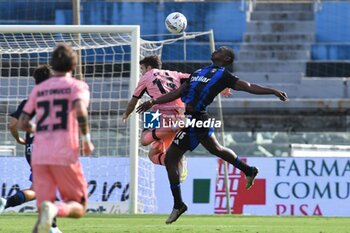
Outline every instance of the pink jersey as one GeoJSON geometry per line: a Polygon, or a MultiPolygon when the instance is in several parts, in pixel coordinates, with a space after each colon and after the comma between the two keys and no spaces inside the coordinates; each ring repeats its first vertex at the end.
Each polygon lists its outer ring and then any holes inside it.
{"type": "MultiPolygon", "coordinates": [[[[181,79],[185,79],[189,78],[190,74],[173,71],[157,69],[152,69],[144,74],[140,79],[132,97],[141,98],[146,91],[148,95],[153,98],[157,98],[176,89],[180,87],[182,82],[186,80],[181,81],[181,79]]],[[[176,100],[168,103],[156,105],[153,109],[158,109],[162,110],[173,109],[177,107],[184,108],[184,105],[180,98],[176,100]]]]}
{"type": "Polygon", "coordinates": [[[79,147],[79,127],[76,113],[73,107],[75,100],[82,100],[87,107],[89,103],[89,93],[88,86],[85,82],[77,80],[71,77],[51,77],[51,78],[34,87],[23,110],[26,113],[30,115],[36,115],[36,124],[37,126],[33,146],[32,159],[31,164],[48,165],[69,165],[77,162],[80,154],[79,147]]]}

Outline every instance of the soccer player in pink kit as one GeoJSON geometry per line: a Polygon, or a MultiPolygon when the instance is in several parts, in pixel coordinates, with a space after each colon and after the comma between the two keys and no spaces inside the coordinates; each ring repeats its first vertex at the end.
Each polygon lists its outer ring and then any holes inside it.
{"type": "Polygon", "coordinates": [[[37,206],[39,210],[39,217],[32,233],[48,233],[54,216],[63,217],[72,217],[77,218],[81,217],[85,214],[87,199],[87,186],[79,159],[80,150],[79,143],[79,127],[82,135],[83,154],[87,155],[91,154],[94,148],[90,138],[88,123],[88,115],[87,110],[90,95],[87,83],[72,78],[72,72],[75,68],[77,63],[77,56],[73,49],[66,45],[59,45],[53,52],[50,64],[53,71],[53,76],[46,81],[34,87],[24,108],[18,123],[18,127],[28,132],[35,133],[35,138],[33,144],[32,164],[34,183],[33,183],[37,196],[37,206]],[[62,202],[54,204],[57,188],[60,193],[62,202]],[[36,114],[36,125],[32,124],[29,120],[36,114]]]}
{"type": "MultiPolygon", "coordinates": [[[[128,103],[126,111],[123,115],[123,119],[126,120],[133,111],[140,98],[146,93],[152,98],[156,98],[161,96],[178,88],[183,82],[187,80],[190,74],[167,70],[162,70],[161,67],[162,63],[157,55],[155,55],[146,57],[140,61],[141,71],[142,76],[139,81],[132,98],[128,103]]],[[[156,164],[165,165],[164,161],[165,157],[165,152],[175,136],[178,129],[168,128],[161,128],[163,127],[155,129],[145,129],[141,137],[141,144],[145,146],[152,143],[152,147],[149,152],[149,157],[152,162],[156,164]]],[[[178,99],[168,103],[154,106],[151,110],[156,112],[158,109],[161,114],[161,119],[165,118],[166,120],[175,120],[182,117],[184,109],[184,103],[179,99],[178,99]]]]}

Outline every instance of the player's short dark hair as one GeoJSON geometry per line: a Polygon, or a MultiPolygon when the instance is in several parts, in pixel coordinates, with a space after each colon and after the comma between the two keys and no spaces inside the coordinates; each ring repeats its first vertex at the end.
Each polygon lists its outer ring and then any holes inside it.
{"type": "Polygon", "coordinates": [[[162,65],[162,63],[159,57],[160,56],[154,55],[150,56],[148,56],[144,58],[139,62],[141,66],[142,65],[143,65],[147,67],[147,66],[151,66],[151,67],[156,69],[160,69],[162,65]]]}
{"type": "Polygon", "coordinates": [[[231,58],[229,62],[227,63],[229,64],[233,63],[234,59],[235,59],[235,55],[233,49],[225,46],[224,46],[220,48],[224,49],[223,50],[226,56],[227,56],[231,58]]]}
{"type": "Polygon", "coordinates": [[[52,75],[52,71],[49,65],[41,65],[36,69],[35,70],[33,74],[33,77],[35,81],[35,84],[39,84],[44,81],[48,79],[52,75]]]}
{"type": "Polygon", "coordinates": [[[77,55],[75,51],[70,46],[63,44],[61,44],[56,47],[52,54],[51,60],[50,63],[51,67],[54,71],[67,72],[71,71],[76,68],[75,67],[77,63],[77,55]]]}

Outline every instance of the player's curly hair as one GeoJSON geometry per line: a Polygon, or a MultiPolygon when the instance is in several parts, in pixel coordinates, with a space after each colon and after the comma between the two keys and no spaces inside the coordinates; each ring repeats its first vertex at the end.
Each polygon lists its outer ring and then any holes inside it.
{"type": "Polygon", "coordinates": [[[143,65],[147,67],[147,66],[151,66],[151,67],[156,69],[160,69],[162,65],[162,63],[159,57],[160,56],[154,55],[150,56],[148,56],[142,59],[139,63],[141,65],[143,65]]]}
{"type": "Polygon", "coordinates": [[[44,81],[51,77],[52,75],[52,71],[49,65],[41,65],[36,69],[35,70],[33,74],[33,77],[35,81],[35,84],[39,84],[44,81]]]}

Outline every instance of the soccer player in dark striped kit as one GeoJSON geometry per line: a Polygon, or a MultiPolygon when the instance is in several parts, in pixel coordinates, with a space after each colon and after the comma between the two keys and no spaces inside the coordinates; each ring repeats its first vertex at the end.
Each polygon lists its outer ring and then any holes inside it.
{"type": "Polygon", "coordinates": [[[217,95],[226,88],[230,88],[237,91],[244,91],[252,94],[263,95],[274,95],[282,101],[286,101],[288,98],[286,93],[276,89],[265,87],[242,80],[231,73],[225,68],[233,63],[234,59],[234,54],[233,50],[227,47],[221,47],[213,52],[211,59],[213,64],[202,68],[192,73],[188,81],[172,92],[158,98],[149,100],[138,107],[137,111],[142,112],[157,104],[166,103],[180,97],[185,104],[186,115],[188,115],[192,123],[194,120],[196,124],[192,124],[182,129],[177,133],[173,142],[167,151],[165,162],[171,189],[174,200],[173,210],[166,221],[167,225],[175,222],[187,209],[186,204],[182,200],[178,168],[179,161],[187,150],[194,150],[200,144],[209,152],[221,158],[236,167],[244,173],[246,177],[246,189],[248,189],[254,184],[254,180],[258,173],[258,168],[248,165],[237,156],[234,151],[219,144],[214,134],[214,128],[210,127],[203,127],[204,122],[211,119],[207,111],[207,106],[211,104],[217,95]]]}

